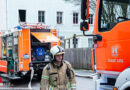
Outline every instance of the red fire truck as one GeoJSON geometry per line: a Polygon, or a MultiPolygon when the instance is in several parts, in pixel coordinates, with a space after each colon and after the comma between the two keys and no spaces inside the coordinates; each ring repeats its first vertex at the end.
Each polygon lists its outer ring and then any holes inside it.
{"type": "Polygon", "coordinates": [[[33,68],[35,72],[34,73],[38,75],[40,77],[41,74],[44,66],[50,62],[51,60],[50,48],[56,45],[60,45],[60,40],[58,35],[58,31],[54,29],[48,29],[41,25],[29,25],[25,24],[21,26],[17,26],[14,31],[10,32],[4,34],[4,33],[1,34],[0,39],[0,76],[3,77],[11,79],[19,79],[26,76],[30,74],[30,67],[34,67],[33,68]]]}
{"type": "Polygon", "coordinates": [[[92,63],[93,69],[97,74],[94,80],[95,80],[95,89],[98,90],[130,90],[130,54],[129,56],[130,48],[130,0],[96,0],[95,20],[94,21],[94,30],[92,35],[88,35],[84,32],[89,29],[88,17],[89,19],[89,0],[82,0],[81,9],[81,16],[83,21],[81,23],[81,31],[82,29],[84,35],[87,36],[93,36],[93,39],[94,47],[92,50],[92,63]]]}

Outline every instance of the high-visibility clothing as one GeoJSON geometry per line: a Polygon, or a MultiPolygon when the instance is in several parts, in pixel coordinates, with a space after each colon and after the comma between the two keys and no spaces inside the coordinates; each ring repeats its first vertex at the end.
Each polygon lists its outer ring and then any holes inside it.
{"type": "Polygon", "coordinates": [[[41,85],[41,90],[76,90],[76,86],[75,75],[74,70],[72,68],[70,63],[66,61],[63,61],[61,66],[59,68],[54,62],[47,64],[49,65],[46,65],[44,69],[42,74],[41,85]],[[69,72],[68,73],[70,73],[68,77],[67,71],[67,68],[69,68],[69,72]]]}

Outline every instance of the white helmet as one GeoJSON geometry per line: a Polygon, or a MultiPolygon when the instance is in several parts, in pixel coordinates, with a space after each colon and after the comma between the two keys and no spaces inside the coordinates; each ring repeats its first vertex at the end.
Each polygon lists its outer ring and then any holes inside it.
{"type": "Polygon", "coordinates": [[[57,55],[64,54],[65,53],[63,48],[59,46],[55,46],[51,48],[50,51],[53,56],[53,60],[54,58],[54,56],[57,55]]]}

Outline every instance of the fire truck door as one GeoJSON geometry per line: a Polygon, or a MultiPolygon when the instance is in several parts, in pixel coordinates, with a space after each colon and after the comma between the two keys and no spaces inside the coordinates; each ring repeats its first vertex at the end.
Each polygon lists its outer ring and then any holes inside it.
{"type": "Polygon", "coordinates": [[[31,50],[30,45],[30,30],[28,29],[23,29],[23,30],[19,32],[19,60],[20,58],[19,62],[20,60],[19,65],[19,71],[28,71],[29,69],[29,64],[31,60],[30,57],[31,55],[30,54],[31,50]]]}

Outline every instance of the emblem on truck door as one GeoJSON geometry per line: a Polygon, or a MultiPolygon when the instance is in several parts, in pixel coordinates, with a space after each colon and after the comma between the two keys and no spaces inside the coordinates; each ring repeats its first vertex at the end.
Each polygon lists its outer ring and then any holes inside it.
{"type": "Polygon", "coordinates": [[[111,51],[112,55],[111,59],[109,56],[108,61],[110,63],[123,63],[125,61],[123,59],[119,57],[119,48],[117,47],[112,47],[111,51]]]}
{"type": "Polygon", "coordinates": [[[113,57],[117,57],[118,55],[118,49],[116,48],[112,48],[112,55],[113,57]]]}

